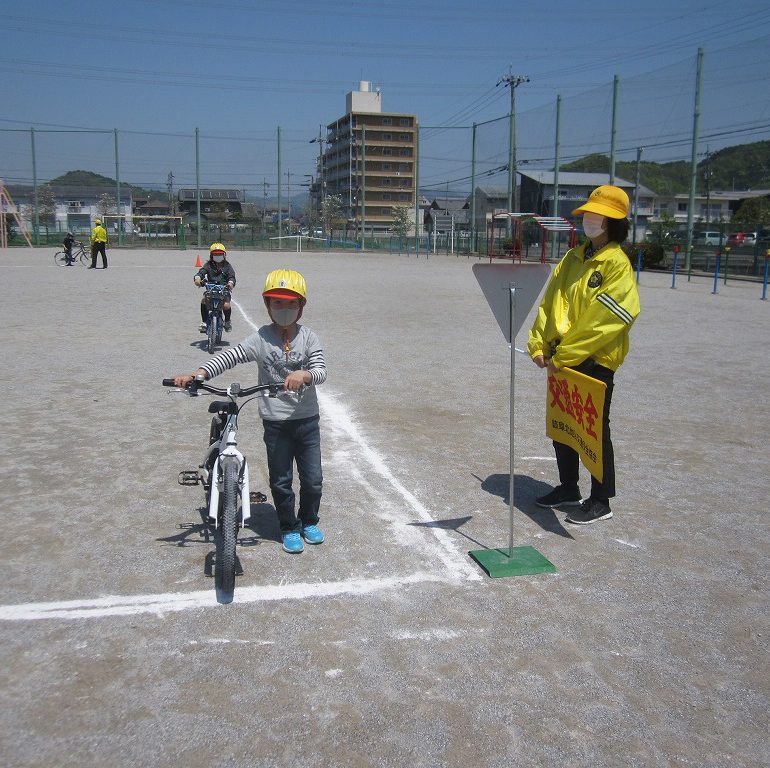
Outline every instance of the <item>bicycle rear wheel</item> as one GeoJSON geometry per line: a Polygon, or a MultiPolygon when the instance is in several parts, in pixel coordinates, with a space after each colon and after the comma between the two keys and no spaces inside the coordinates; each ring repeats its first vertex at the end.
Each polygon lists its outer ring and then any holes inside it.
{"type": "Polygon", "coordinates": [[[67,261],[66,252],[61,251],[54,254],[54,261],[57,266],[67,266],[67,261]]]}
{"type": "Polygon", "coordinates": [[[230,594],[234,590],[235,574],[237,532],[238,528],[238,462],[234,457],[228,456],[223,459],[223,492],[221,498],[220,526],[218,540],[218,549],[216,561],[216,575],[219,589],[230,594]]]}

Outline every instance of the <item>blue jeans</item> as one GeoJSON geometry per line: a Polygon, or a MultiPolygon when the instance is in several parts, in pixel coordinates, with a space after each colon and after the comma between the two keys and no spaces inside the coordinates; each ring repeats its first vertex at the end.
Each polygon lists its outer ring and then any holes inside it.
{"type": "Polygon", "coordinates": [[[322,494],[322,474],[320,444],[319,416],[304,419],[277,421],[263,420],[264,436],[267,452],[270,487],[282,534],[294,531],[301,531],[303,526],[317,524],[319,507],[322,494]],[[294,462],[296,462],[300,482],[299,513],[295,515],[295,495],[292,487],[294,462]]]}

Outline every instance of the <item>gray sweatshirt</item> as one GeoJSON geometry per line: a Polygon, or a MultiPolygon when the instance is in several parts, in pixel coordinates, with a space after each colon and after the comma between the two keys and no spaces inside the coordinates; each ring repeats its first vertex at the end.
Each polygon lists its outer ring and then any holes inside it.
{"type": "Polygon", "coordinates": [[[326,368],[323,350],[315,333],[304,325],[298,325],[297,335],[290,343],[288,353],[284,348],[282,339],[274,324],[263,326],[255,333],[236,346],[218,353],[201,366],[210,379],[241,363],[258,362],[258,384],[282,383],[288,374],[297,370],[308,370],[313,382],[303,390],[301,397],[294,393],[285,393],[273,398],[264,397],[259,399],[260,416],[264,419],[274,421],[305,418],[318,415],[319,411],[315,386],[323,383],[326,379],[326,368]]]}

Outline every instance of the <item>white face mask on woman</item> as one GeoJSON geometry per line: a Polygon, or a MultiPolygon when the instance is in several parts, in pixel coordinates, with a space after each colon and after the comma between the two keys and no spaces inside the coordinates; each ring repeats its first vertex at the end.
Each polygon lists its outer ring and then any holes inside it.
{"type": "Polygon", "coordinates": [[[225,259],[225,255],[223,254],[213,254],[213,259],[215,263],[222,263],[225,259]]]}
{"type": "Polygon", "coordinates": [[[594,213],[588,212],[583,214],[582,225],[583,231],[588,238],[593,239],[600,237],[605,230],[604,223],[606,217],[594,213]]]}

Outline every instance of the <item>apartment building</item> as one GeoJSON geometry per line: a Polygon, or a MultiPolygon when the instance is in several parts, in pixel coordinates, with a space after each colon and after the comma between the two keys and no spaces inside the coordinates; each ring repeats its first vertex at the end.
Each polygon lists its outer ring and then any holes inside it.
{"type": "Polygon", "coordinates": [[[417,117],[411,114],[382,112],[381,94],[379,90],[373,91],[369,82],[361,80],[358,91],[347,93],[345,115],[327,125],[327,132],[317,174],[317,199],[326,195],[337,195],[341,198],[349,232],[357,235],[364,226],[367,234],[387,233],[393,222],[392,210],[393,206],[406,206],[414,217],[417,132],[417,117]]]}

